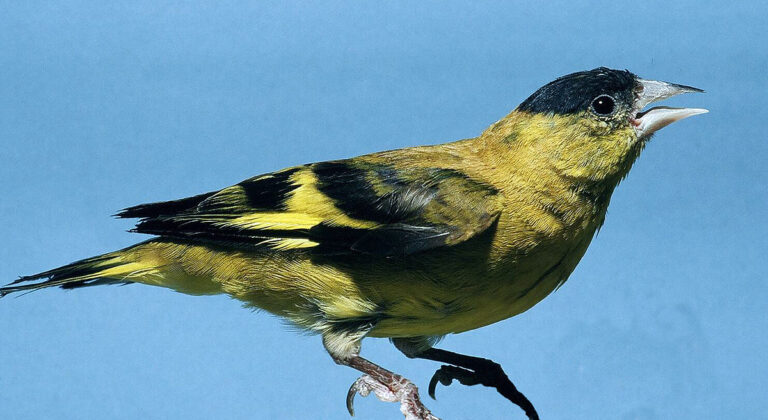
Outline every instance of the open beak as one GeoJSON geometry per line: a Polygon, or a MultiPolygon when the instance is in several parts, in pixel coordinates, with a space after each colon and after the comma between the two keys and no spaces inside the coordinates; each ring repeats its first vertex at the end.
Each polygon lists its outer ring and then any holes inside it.
{"type": "Polygon", "coordinates": [[[698,108],[686,108],[654,107],[645,111],[641,111],[646,105],[684,93],[699,92],[705,92],[700,89],[692,87],[659,81],[638,79],[638,87],[635,93],[635,100],[634,115],[631,119],[639,139],[647,139],[656,131],[676,121],[695,115],[706,113],[709,110],[698,108]]]}

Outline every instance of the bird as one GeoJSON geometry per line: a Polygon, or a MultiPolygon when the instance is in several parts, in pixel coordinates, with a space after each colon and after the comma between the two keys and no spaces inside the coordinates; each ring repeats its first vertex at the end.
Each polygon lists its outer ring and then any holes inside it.
{"type": "Polygon", "coordinates": [[[649,104],[684,93],[704,91],[694,87],[642,78],[628,71],[601,67],[562,76],[538,89],[510,113],[473,138],[435,145],[404,148],[337,160],[300,165],[256,176],[222,189],[182,199],[138,205],[121,210],[116,217],[139,219],[131,231],[152,237],[133,246],[18,279],[0,289],[0,295],[53,287],[72,289],[101,285],[137,283],[168,288],[190,295],[228,294],[248,306],[275,314],[303,330],[319,335],[333,361],[363,373],[348,390],[346,404],[352,416],[354,396],[373,394],[381,400],[399,403],[406,420],[436,420],[436,416],[424,405],[413,382],[361,356],[361,341],[368,337],[387,338],[407,357],[441,362],[427,388],[433,399],[437,384],[450,385],[453,381],[492,388],[523,410],[528,419],[539,419],[537,410],[495,361],[456,353],[436,347],[441,338],[496,323],[526,311],[562,285],[571,274],[605,220],[611,196],[656,131],[676,121],[709,111],[698,108],[645,107],[649,104]]]}

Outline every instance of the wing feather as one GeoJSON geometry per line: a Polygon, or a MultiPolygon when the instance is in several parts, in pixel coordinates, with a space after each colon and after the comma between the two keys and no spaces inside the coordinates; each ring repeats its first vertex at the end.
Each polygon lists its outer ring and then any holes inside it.
{"type": "Polygon", "coordinates": [[[391,257],[407,255],[462,242],[482,232],[492,225],[500,212],[498,191],[489,185],[471,178],[459,170],[383,163],[358,158],[300,166],[255,177],[219,191],[179,200],[135,206],[118,213],[119,217],[140,217],[134,232],[242,246],[268,247],[274,250],[310,249],[314,252],[336,254],[364,253],[391,257]]]}

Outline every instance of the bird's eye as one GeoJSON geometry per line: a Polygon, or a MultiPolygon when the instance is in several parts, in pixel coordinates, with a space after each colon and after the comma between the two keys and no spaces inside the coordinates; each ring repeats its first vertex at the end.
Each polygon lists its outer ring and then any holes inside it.
{"type": "Polygon", "coordinates": [[[615,108],[615,101],[611,96],[607,95],[601,95],[594,99],[591,105],[592,110],[598,115],[603,116],[609,115],[613,113],[615,108]]]}

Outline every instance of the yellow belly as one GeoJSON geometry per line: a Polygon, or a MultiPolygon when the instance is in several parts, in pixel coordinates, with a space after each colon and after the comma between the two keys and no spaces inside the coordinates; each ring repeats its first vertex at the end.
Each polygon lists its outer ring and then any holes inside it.
{"type": "Polygon", "coordinates": [[[516,261],[482,273],[472,273],[477,276],[457,287],[429,288],[418,286],[406,287],[403,294],[413,298],[403,298],[393,307],[389,317],[381,320],[369,335],[376,337],[404,337],[424,335],[442,335],[467,331],[485,326],[519,314],[529,309],[547,296],[566,280],[586,250],[589,241],[559,254],[543,255],[529,255],[516,261]]]}
{"type": "Polygon", "coordinates": [[[137,270],[128,280],[170,288],[188,294],[227,293],[251,306],[269,311],[307,329],[322,332],[336,325],[368,324],[373,328],[368,335],[378,337],[406,337],[457,333],[481,327],[514,316],[532,307],[566,280],[584,253],[593,234],[586,232],[575,241],[553,241],[518,255],[492,255],[488,249],[499,249],[498,238],[491,234],[463,245],[402,259],[359,256],[322,258],[305,251],[285,252],[220,250],[202,245],[181,244],[168,241],[149,242],[131,249],[120,257],[136,266],[147,265],[147,270],[137,270]]]}

